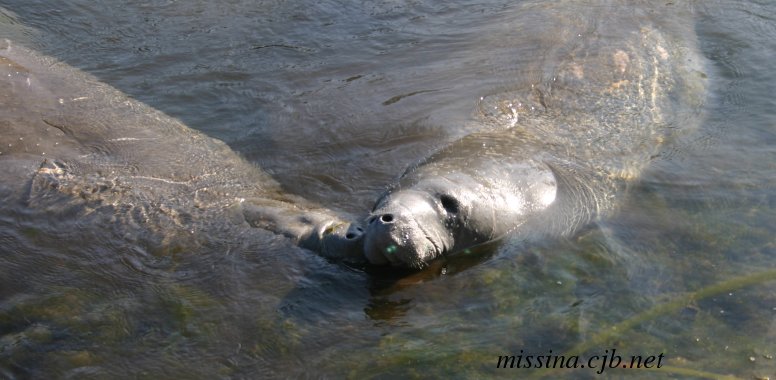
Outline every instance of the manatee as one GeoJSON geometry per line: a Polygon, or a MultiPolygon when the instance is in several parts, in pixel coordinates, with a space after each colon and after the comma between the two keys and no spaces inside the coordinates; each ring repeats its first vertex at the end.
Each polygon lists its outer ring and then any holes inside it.
{"type": "Polygon", "coordinates": [[[285,193],[271,177],[239,156],[224,143],[188,128],[179,121],[125,95],[88,74],[8,40],[0,40],[0,185],[0,199],[4,213],[29,216],[37,213],[53,223],[69,220],[88,227],[107,229],[126,239],[138,240],[150,249],[223,235],[227,239],[238,239],[261,228],[287,237],[302,247],[342,259],[353,257],[363,260],[360,227],[347,221],[348,217],[285,193]]]}
{"type": "Polygon", "coordinates": [[[704,65],[692,28],[691,6],[660,2],[650,5],[608,1],[577,4],[558,2],[526,5],[515,17],[514,24],[529,25],[523,29],[540,33],[519,35],[511,43],[528,46],[535,55],[521,61],[522,66],[512,71],[521,77],[509,79],[510,88],[483,96],[473,122],[479,124],[479,129],[441,149],[411,167],[378,199],[365,224],[364,255],[373,264],[423,268],[432,260],[508,236],[524,243],[551,236],[566,236],[616,209],[616,199],[651,161],[659,157],[665,144],[699,125],[707,87],[704,65]]]}
{"type": "Polygon", "coordinates": [[[615,1],[535,3],[526,2],[510,22],[529,32],[498,42],[522,47],[519,68],[504,68],[505,88],[483,95],[468,134],[411,166],[378,200],[361,227],[352,215],[342,214],[286,193],[270,176],[242,158],[222,142],[198,132],[74,68],[8,40],[0,41],[0,195],[4,212],[47,215],[50,219],[76,219],[158,247],[216,233],[235,240],[260,228],[285,236],[300,246],[336,259],[421,269],[436,258],[510,236],[522,241],[569,234],[615,210],[618,197],[680,132],[693,129],[700,122],[707,85],[703,57],[699,54],[692,27],[691,4],[647,4],[615,1]]]}

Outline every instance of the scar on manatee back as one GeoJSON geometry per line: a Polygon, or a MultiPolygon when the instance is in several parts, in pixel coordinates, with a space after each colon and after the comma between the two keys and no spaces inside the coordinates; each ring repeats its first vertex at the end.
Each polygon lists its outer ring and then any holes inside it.
{"type": "Polygon", "coordinates": [[[9,59],[5,57],[0,56],[0,65],[4,65],[10,67],[10,68],[18,73],[30,73],[30,71],[25,67],[20,65],[14,61],[9,59]]]}

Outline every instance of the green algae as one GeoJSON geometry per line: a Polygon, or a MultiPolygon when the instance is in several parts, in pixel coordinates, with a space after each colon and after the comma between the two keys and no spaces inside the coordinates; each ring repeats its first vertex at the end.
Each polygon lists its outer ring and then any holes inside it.
{"type": "MultiPolygon", "coordinates": [[[[592,349],[605,346],[611,342],[637,326],[674,312],[682,308],[712,296],[741,289],[745,287],[762,284],[776,280],[776,269],[772,269],[733,278],[706,287],[676,298],[671,301],[663,303],[623,321],[608,327],[565,352],[566,356],[580,355],[592,349]]],[[[709,333],[716,330],[710,327],[712,320],[702,324],[704,333],[709,333]]],[[[555,373],[551,370],[539,372],[535,377],[540,378],[555,373]]]]}

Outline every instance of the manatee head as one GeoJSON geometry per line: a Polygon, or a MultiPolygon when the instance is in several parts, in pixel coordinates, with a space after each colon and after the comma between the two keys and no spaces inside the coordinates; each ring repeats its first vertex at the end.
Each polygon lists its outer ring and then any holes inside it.
{"type": "Polygon", "coordinates": [[[236,223],[248,222],[249,225],[278,233],[295,240],[299,246],[315,251],[328,258],[353,263],[363,263],[364,259],[363,248],[363,238],[364,230],[360,224],[345,220],[325,209],[304,208],[289,202],[267,199],[241,199],[230,210],[236,223]]]}
{"type": "Polygon", "coordinates": [[[396,191],[390,191],[379,199],[366,221],[366,227],[363,237],[364,255],[371,264],[424,268],[429,261],[446,254],[458,252],[477,245],[498,239],[517,228],[546,209],[555,199],[557,187],[553,174],[546,166],[540,167],[534,164],[501,165],[500,173],[509,176],[491,175],[484,177],[464,171],[449,172],[442,176],[436,174],[428,176],[396,191]],[[511,166],[508,171],[503,171],[503,166],[511,166]]]}
{"type": "Polygon", "coordinates": [[[316,241],[312,249],[316,250],[325,257],[336,259],[352,263],[359,263],[363,262],[363,228],[356,223],[337,221],[332,223],[328,223],[322,228],[316,228],[317,232],[308,237],[308,241],[300,245],[310,244],[310,240],[316,241]]]}
{"type": "Polygon", "coordinates": [[[367,220],[367,231],[364,243],[366,259],[373,264],[382,264],[405,265],[418,268],[452,248],[454,240],[450,225],[456,221],[460,206],[454,197],[446,194],[437,196],[429,192],[413,190],[398,191],[382,198],[367,220]]]}

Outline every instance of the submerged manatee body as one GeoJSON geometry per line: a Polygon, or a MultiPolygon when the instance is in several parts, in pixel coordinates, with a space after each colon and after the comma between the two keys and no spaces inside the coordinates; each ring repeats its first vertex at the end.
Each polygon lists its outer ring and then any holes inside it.
{"type": "Polygon", "coordinates": [[[518,71],[523,75],[510,90],[483,97],[478,121],[483,129],[448,146],[411,168],[379,199],[367,220],[364,253],[371,263],[422,268],[432,259],[509,235],[528,241],[539,236],[567,234],[614,209],[614,197],[659,153],[664,142],[677,132],[697,126],[705,92],[705,77],[692,28],[691,10],[670,3],[636,4],[629,2],[603,1],[573,5],[566,2],[528,6],[516,17],[515,23],[531,24],[537,33],[512,42],[534,47],[535,55],[518,71]]]}
{"type": "Polygon", "coordinates": [[[98,81],[93,77],[54,59],[36,53],[9,40],[0,40],[0,193],[3,212],[16,215],[37,215],[52,223],[75,221],[82,226],[111,230],[123,239],[138,240],[146,249],[193,244],[199,239],[242,239],[262,228],[289,237],[303,247],[336,257],[362,256],[361,231],[337,214],[282,192],[279,185],[266,174],[240,157],[222,142],[208,137],[98,81]]]}
{"type": "Polygon", "coordinates": [[[193,237],[220,234],[226,239],[240,239],[260,228],[287,236],[301,246],[339,259],[420,268],[435,258],[510,235],[527,241],[541,236],[566,234],[615,208],[614,197],[660,152],[665,141],[698,123],[706,85],[692,27],[691,5],[608,0],[582,2],[524,3],[511,21],[529,33],[501,43],[524,46],[518,69],[503,68],[506,89],[483,97],[473,133],[453,143],[409,169],[379,200],[366,220],[366,231],[351,223],[349,215],[341,215],[285,193],[274,180],[219,141],[206,136],[71,67],[6,40],[0,41],[0,198],[3,212],[28,215],[37,212],[49,219],[78,219],[84,224],[108,228],[123,238],[140,240],[153,247],[188,243],[193,237]]]}

